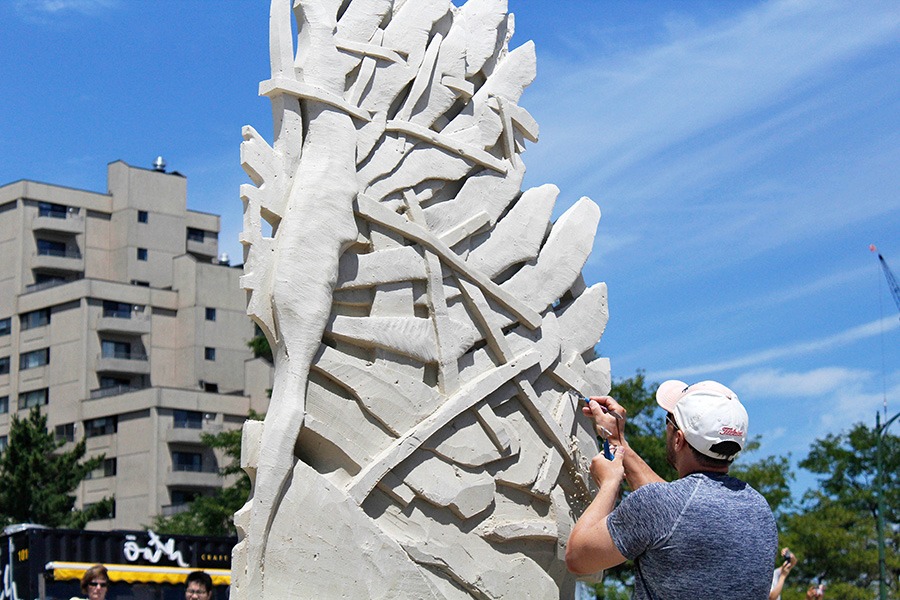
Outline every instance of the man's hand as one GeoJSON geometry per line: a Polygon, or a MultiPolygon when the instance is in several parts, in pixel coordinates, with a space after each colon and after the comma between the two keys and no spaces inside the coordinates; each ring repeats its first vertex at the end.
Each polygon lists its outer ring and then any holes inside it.
{"type": "Polygon", "coordinates": [[[613,460],[608,460],[601,454],[596,455],[591,462],[590,469],[591,475],[598,487],[613,486],[618,487],[624,478],[625,473],[623,460],[625,449],[621,446],[610,447],[613,454],[613,460]]]}
{"type": "Polygon", "coordinates": [[[590,397],[588,405],[581,408],[583,414],[592,420],[597,436],[608,440],[611,445],[620,446],[626,445],[624,436],[626,409],[610,396],[590,397]]]}

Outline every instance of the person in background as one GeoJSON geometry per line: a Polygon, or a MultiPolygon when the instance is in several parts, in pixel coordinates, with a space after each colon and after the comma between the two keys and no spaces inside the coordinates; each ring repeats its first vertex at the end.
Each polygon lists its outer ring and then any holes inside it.
{"type": "Polygon", "coordinates": [[[824,594],[825,584],[819,584],[817,585],[811,585],[808,589],[806,595],[806,600],[821,600],[824,598],[824,594]]]}
{"type": "Polygon", "coordinates": [[[784,562],[781,566],[775,569],[773,574],[772,587],[769,594],[769,600],[781,600],[781,593],[788,575],[792,569],[797,563],[798,559],[786,546],[781,552],[784,562]]]}
{"type": "MultiPolygon", "coordinates": [[[[80,586],[82,593],[86,595],[87,600],[105,600],[109,586],[109,578],[107,568],[101,564],[97,564],[88,568],[83,575],[80,581],[80,586]]],[[[82,600],[76,597],[71,600],[82,600]]]]}
{"type": "Polygon", "coordinates": [[[205,600],[211,600],[213,597],[213,583],[210,575],[202,571],[194,571],[189,573],[186,579],[186,585],[185,596],[186,600],[192,600],[196,599],[205,600]]]}

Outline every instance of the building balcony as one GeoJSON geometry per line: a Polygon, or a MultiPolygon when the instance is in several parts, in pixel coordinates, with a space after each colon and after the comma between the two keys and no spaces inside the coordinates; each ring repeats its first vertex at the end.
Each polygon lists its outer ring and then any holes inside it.
{"type": "Polygon", "coordinates": [[[84,258],[82,254],[76,250],[57,251],[49,250],[43,250],[33,254],[31,267],[46,272],[69,273],[83,273],[84,269],[84,258]]]}
{"type": "Polygon", "coordinates": [[[185,503],[181,504],[162,505],[160,511],[162,516],[170,517],[187,511],[190,509],[191,503],[185,503]]]}
{"type": "Polygon", "coordinates": [[[48,212],[42,212],[32,218],[32,229],[35,231],[49,231],[73,234],[83,234],[85,231],[85,220],[84,216],[78,213],[70,212],[59,212],[52,211],[48,212]]]}
{"type": "Polygon", "coordinates": [[[149,315],[129,312],[104,312],[97,322],[97,331],[139,335],[151,333],[151,321],[149,315]]]}
{"type": "Polygon", "coordinates": [[[37,292],[46,289],[70,283],[74,281],[80,281],[83,277],[83,273],[78,272],[73,276],[64,278],[52,279],[38,283],[26,285],[25,292],[28,293],[37,292]]]}
{"type": "Polygon", "coordinates": [[[218,242],[216,238],[208,237],[201,240],[188,238],[186,241],[186,251],[189,253],[206,257],[216,257],[218,249],[218,242]]]}
{"type": "Polygon", "coordinates": [[[201,437],[203,433],[210,434],[220,433],[223,429],[222,425],[213,423],[204,423],[203,427],[174,427],[170,425],[165,432],[165,439],[167,443],[174,444],[193,444],[202,445],[201,437]]]}
{"type": "Polygon", "coordinates": [[[223,479],[217,472],[199,471],[183,471],[169,470],[166,475],[166,485],[183,489],[188,488],[221,488],[223,483],[223,479]]]}
{"type": "Polygon", "coordinates": [[[105,354],[101,353],[97,358],[97,372],[112,373],[138,374],[145,375],[150,373],[150,367],[148,355],[141,353],[113,353],[105,354]]]}
{"type": "Polygon", "coordinates": [[[89,399],[93,400],[142,390],[151,387],[148,385],[120,385],[108,387],[98,388],[90,391],[89,399]]]}

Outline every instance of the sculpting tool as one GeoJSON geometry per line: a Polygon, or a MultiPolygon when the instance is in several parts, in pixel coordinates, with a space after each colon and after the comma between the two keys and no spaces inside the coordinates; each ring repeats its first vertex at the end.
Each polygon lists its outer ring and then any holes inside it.
{"type": "MultiPolygon", "coordinates": [[[[598,444],[602,449],[604,457],[612,461],[614,457],[612,453],[608,439],[601,436],[602,435],[597,435],[598,444]]],[[[610,411],[601,405],[600,407],[603,412],[612,416],[621,421],[621,416],[614,412],[610,411]]],[[[611,432],[602,426],[600,426],[601,431],[607,436],[612,435],[611,432]]],[[[583,401],[589,406],[591,399],[582,396],[583,401]]]]}

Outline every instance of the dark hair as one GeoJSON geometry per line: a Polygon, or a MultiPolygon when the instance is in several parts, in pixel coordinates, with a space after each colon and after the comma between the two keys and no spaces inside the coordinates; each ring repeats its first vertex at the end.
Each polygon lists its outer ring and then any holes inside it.
{"type": "MultiPolygon", "coordinates": [[[[691,449],[696,460],[703,466],[713,468],[729,467],[733,462],[734,458],[730,459],[723,459],[707,456],[688,444],[691,449]]],[[[741,450],[740,446],[736,441],[727,440],[715,444],[710,447],[710,451],[724,455],[735,455],[741,450]]]]}
{"type": "Polygon", "coordinates": [[[95,564],[87,569],[81,578],[80,582],[80,586],[82,593],[88,594],[88,584],[93,581],[99,578],[103,578],[109,581],[108,570],[103,564],[95,564]]]}
{"type": "Polygon", "coordinates": [[[188,574],[185,583],[188,587],[192,582],[196,582],[203,586],[207,592],[211,595],[213,591],[213,584],[211,576],[206,572],[197,570],[199,571],[194,571],[188,574]]]}

